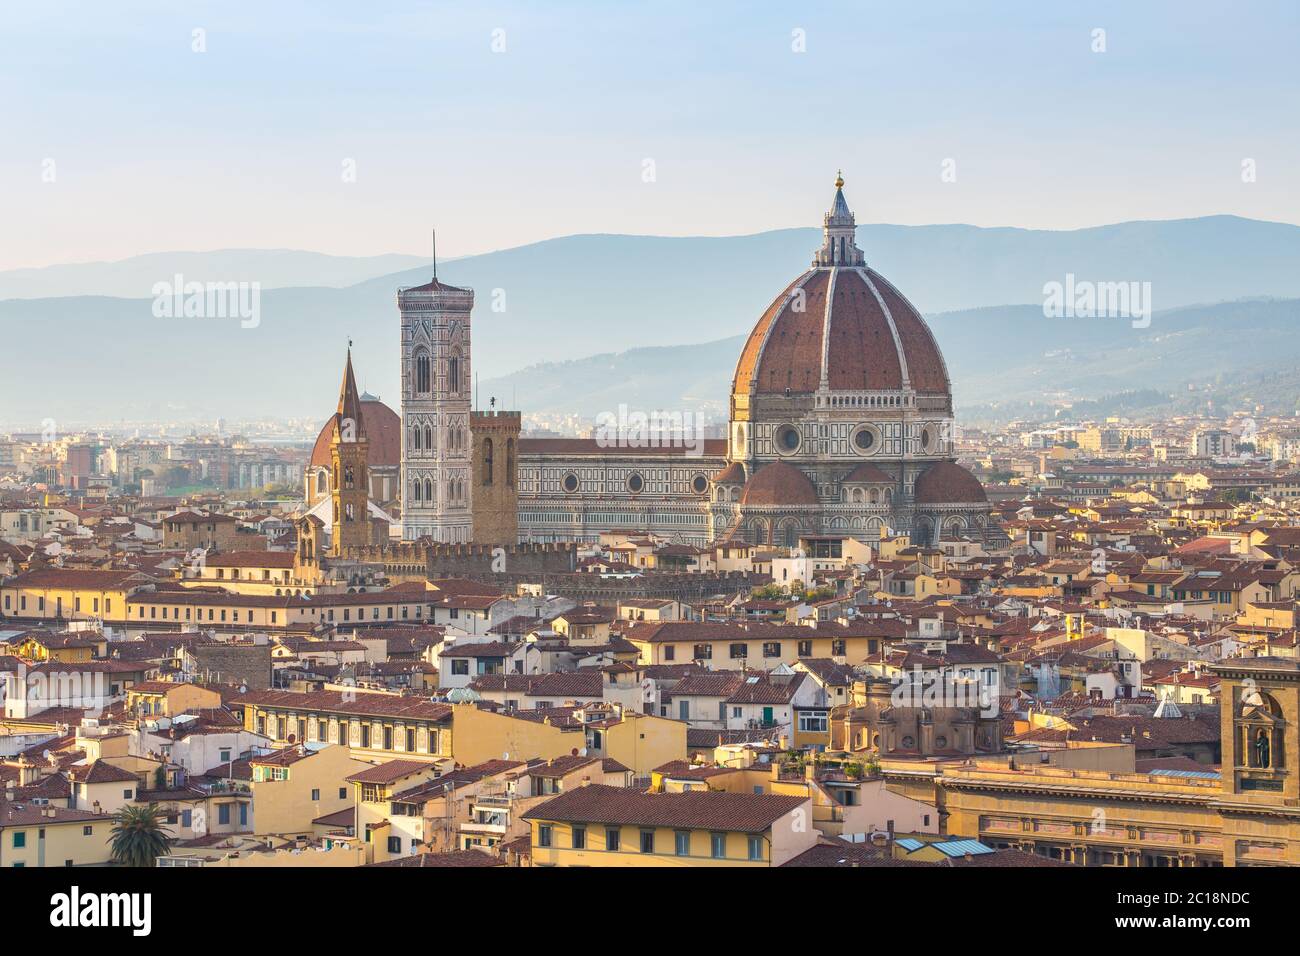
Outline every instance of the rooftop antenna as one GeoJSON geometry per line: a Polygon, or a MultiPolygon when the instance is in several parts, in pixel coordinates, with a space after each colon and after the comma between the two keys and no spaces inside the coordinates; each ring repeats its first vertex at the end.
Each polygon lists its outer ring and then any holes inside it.
{"type": "Polygon", "coordinates": [[[433,269],[433,280],[437,282],[437,266],[436,243],[436,228],[431,230],[432,236],[433,269]]]}

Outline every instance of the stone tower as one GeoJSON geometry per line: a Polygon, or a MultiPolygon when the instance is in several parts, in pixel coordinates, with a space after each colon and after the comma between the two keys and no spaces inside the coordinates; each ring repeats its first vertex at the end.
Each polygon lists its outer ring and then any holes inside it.
{"type": "Polygon", "coordinates": [[[522,418],[518,411],[478,411],[471,414],[471,429],[473,448],[472,482],[473,486],[473,541],[480,544],[515,544],[518,540],[518,502],[517,479],[518,443],[522,418]]]}
{"type": "Polygon", "coordinates": [[[435,278],[423,285],[398,290],[397,299],[401,322],[402,538],[410,542],[426,536],[440,542],[470,542],[472,535],[472,500],[470,416],[471,378],[470,349],[473,290],[446,285],[435,278]]]}
{"type": "Polygon", "coordinates": [[[331,550],[335,557],[346,555],[350,549],[367,546],[371,539],[367,466],[368,448],[349,347],[335,420],[335,431],[330,448],[331,463],[333,520],[331,550]]]}

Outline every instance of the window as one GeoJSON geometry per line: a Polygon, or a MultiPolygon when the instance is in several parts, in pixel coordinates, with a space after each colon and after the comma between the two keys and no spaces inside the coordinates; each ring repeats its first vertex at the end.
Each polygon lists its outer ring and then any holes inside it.
{"type": "Polygon", "coordinates": [[[843,639],[834,639],[832,642],[832,656],[846,656],[846,641],[843,639]]]}
{"type": "Polygon", "coordinates": [[[712,656],[712,644],[695,644],[693,650],[693,660],[709,660],[712,656]]]}
{"type": "Polygon", "coordinates": [[[340,787],[338,791],[338,796],[341,801],[347,798],[347,787],[340,787]]]}
{"type": "Polygon", "coordinates": [[[761,837],[755,836],[748,837],[748,858],[752,861],[761,861],[763,858],[763,842],[761,837]]]}
{"type": "Polygon", "coordinates": [[[655,832],[652,830],[642,830],[640,833],[640,853],[651,854],[655,852],[655,832]]]}
{"type": "Polygon", "coordinates": [[[677,856],[690,856],[690,835],[689,831],[675,831],[675,852],[677,856]]]}
{"type": "Polygon", "coordinates": [[[314,802],[318,802],[321,798],[321,791],[318,789],[312,789],[311,794],[311,800],[314,802]]]}
{"type": "Polygon", "coordinates": [[[726,858],[726,834],[715,832],[711,834],[711,854],[714,859],[722,859],[726,858]]]}
{"type": "Polygon", "coordinates": [[[813,733],[825,733],[828,729],[828,711],[803,711],[799,713],[798,724],[799,731],[813,733]]]}
{"type": "Polygon", "coordinates": [[[608,828],[606,831],[606,849],[609,851],[618,851],[621,847],[621,831],[617,828],[608,828]]]}
{"type": "Polygon", "coordinates": [[[222,825],[229,825],[231,821],[230,808],[231,805],[227,803],[218,805],[218,822],[222,825]]]}
{"type": "Polygon", "coordinates": [[[452,659],[452,674],[457,675],[469,675],[469,661],[466,659],[452,659]]]}
{"type": "Polygon", "coordinates": [[[16,831],[13,835],[13,839],[12,844],[15,849],[26,847],[26,831],[16,831]]]}
{"type": "Polygon", "coordinates": [[[670,644],[669,644],[664,647],[664,661],[671,661],[675,659],[675,646],[670,644]]]}
{"type": "MultiPolygon", "coordinates": [[[[93,825],[84,825],[83,828],[83,836],[93,836],[93,825]]],[[[188,822],[184,825],[189,826],[188,822]]]]}
{"type": "Polygon", "coordinates": [[[781,642],[763,642],[763,656],[766,658],[776,658],[781,656],[781,642]]]}
{"type": "Polygon", "coordinates": [[[422,394],[427,394],[430,390],[430,367],[428,355],[422,352],[416,356],[416,392],[422,394]]]}
{"type": "Polygon", "coordinates": [[[732,659],[742,659],[748,657],[748,651],[747,644],[743,643],[733,643],[729,645],[729,657],[732,659]]]}
{"type": "Polygon", "coordinates": [[[572,829],[572,845],[574,849],[586,849],[586,830],[585,826],[579,826],[575,825],[572,829]]]}
{"type": "Polygon", "coordinates": [[[553,827],[549,824],[540,824],[538,828],[538,847],[552,847],[553,827]]]}
{"type": "Polygon", "coordinates": [[[397,836],[390,836],[387,841],[387,846],[389,854],[400,854],[402,849],[401,846],[401,838],[397,836]]]}
{"type": "Polygon", "coordinates": [[[414,752],[416,749],[416,732],[414,728],[407,728],[405,732],[406,743],[405,744],[405,748],[407,752],[414,752]]]}
{"type": "Polygon", "coordinates": [[[813,652],[813,642],[810,640],[802,640],[798,642],[798,656],[802,658],[807,658],[812,656],[813,652]]]}

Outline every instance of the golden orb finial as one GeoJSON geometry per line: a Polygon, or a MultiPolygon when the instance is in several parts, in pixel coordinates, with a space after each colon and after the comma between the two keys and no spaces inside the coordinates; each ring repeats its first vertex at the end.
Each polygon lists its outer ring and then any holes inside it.
{"type": "Polygon", "coordinates": [[[835,185],[837,189],[842,188],[844,182],[842,174],[842,170],[838,170],[835,185]]]}

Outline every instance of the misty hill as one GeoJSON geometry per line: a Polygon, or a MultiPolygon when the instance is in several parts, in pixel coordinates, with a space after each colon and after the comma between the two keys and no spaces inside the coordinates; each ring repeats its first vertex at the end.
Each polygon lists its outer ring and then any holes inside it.
{"type": "MultiPolygon", "coordinates": [[[[337,288],[273,288],[269,270],[261,278],[260,324],[247,330],[231,319],[160,319],[153,316],[147,291],[134,299],[88,296],[0,301],[0,324],[9,360],[0,365],[0,422],[120,419],[322,415],[335,401],[342,352],[350,336],[361,386],[395,403],[398,373],[396,287],[427,280],[429,269],[423,266],[337,288]]],[[[911,298],[936,323],[962,403],[991,400],[998,388],[1065,387],[1058,373],[1079,376],[1079,363],[1043,364],[1048,352],[1084,348],[1091,337],[1115,335],[1116,362],[1139,336],[1124,321],[1043,320],[1042,286],[1071,272],[1081,279],[1150,281],[1156,310],[1256,296],[1300,297],[1300,227],[1227,217],[1160,222],[1138,222],[1065,232],[947,226],[863,225],[858,237],[869,261],[911,298]],[[1027,302],[1021,317],[1005,303],[1027,302]]],[[[792,229],[739,237],[687,238],[575,235],[444,263],[439,278],[476,289],[474,368],[485,383],[530,366],[639,349],[708,344],[746,333],[783,285],[805,268],[820,236],[815,229],[792,229]]],[[[669,360],[627,382],[671,374],[675,396],[700,390],[687,359],[668,348],[669,360]]],[[[515,381],[520,405],[563,398],[563,389],[535,374],[536,391],[515,381]]],[[[1108,390],[1128,373],[1092,366],[1076,385],[1108,390]]],[[[718,400],[723,402],[734,365],[734,352],[717,369],[718,400]]],[[[169,278],[175,267],[124,278],[132,288],[169,278]]],[[[1251,353],[1293,355],[1289,340],[1265,350],[1251,342],[1251,353]]],[[[576,406],[595,380],[567,385],[576,406]]],[[[183,266],[187,280],[209,277],[183,266]]],[[[1232,357],[1216,355],[1211,369],[1232,357]]]]}
{"type": "Polygon", "coordinates": [[[79,263],[0,271],[0,299],[60,297],[93,295],[132,298],[148,297],[155,282],[169,281],[179,272],[188,280],[260,282],[263,289],[318,286],[340,288],[377,276],[421,265],[421,257],[394,254],[365,257],[332,256],[308,251],[281,249],[228,249],[203,252],[167,252],[141,255],[117,261],[79,263]]]}
{"type": "MultiPolygon", "coordinates": [[[[997,413],[1028,414],[1048,401],[1109,398],[1095,404],[1092,414],[1140,414],[1162,408],[1185,411],[1211,400],[1217,404],[1250,402],[1287,415],[1300,406],[1300,342],[1294,332],[1300,325],[1300,299],[1242,301],[1156,312],[1148,329],[1136,329],[1122,319],[1046,319],[1040,306],[1015,306],[953,312],[927,317],[948,362],[958,408],[986,417],[997,413]]],[[[727,395],[743,335],[701,345],[640,349],[560,363],[537,364],[508,376],[481,382],[481,394],[510,403],[514,394],[528,411],[558,414],[569,412],[591,418],[603,411],[616,412],[620,402],[639,409],[675,409],[726,414],[727,395]]]]}

